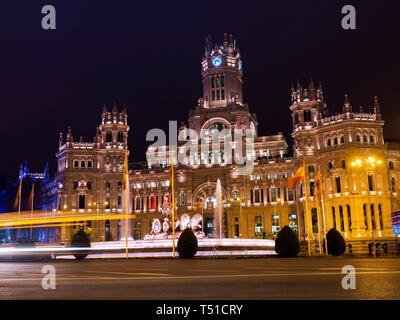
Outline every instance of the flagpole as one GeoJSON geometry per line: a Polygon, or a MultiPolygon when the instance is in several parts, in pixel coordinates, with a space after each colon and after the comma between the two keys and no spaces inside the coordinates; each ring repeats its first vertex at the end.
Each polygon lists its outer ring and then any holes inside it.
{"type": "Polygon", "coordinates": [[[170,163],[171,169],[171,177],[172,199],[172,231],[173,235],[172,239],[173,257],[174,259],[175,257],[175,216],[174,218],[175,213],[175,209],[174,192],[174,150],[173,148],[171,155],[171,165],[170,163]]]}
{"type": "Polygon", "coordinates": [[[22,178],[20,179],[19,194],[19,198],[18,202],[19,202],[18,214],[18,218],[20,218],[21,207],[22,191],[22,178]]]}
{"type": "MultiPolygon", "coordinates": [[[[326,228],[325,215],[324,198],[324,190],[323,186],[322,177],[320,173],[320,179],[321,195],[321,199],[322,217],[323,223],[324,241],[325,239],[324,243],[326,255],[328,255],[328,251],[326,235],[326,228]]],[[[319,168],[319,173],[320,171],[320,166],[319,168]]]]}
{"type": "Polygon", "coordinates": [[[127,150],[125,154],[124,169],[124,174],[125,186],[124,184],[125,190],[125,239],[126,237],[125,242],[126,246],[125,251],[126,255],[126,259],[128,259],[128,183],[127,178],[128,180],[127,165],[127,150]]]}
{"type": "MultiPolygon", "coordinates": [[[[307,180],[307,172],[305,164],[305,160],[303,160],[304,174],[304,183],[305,201],[305,211],[306,209],[305,219],[307,219],[307,228],[308,246],[308,250],[309,256],[311,256],[311,252],[310,233],[310,226],[309,224],[310,222],[308,218],[308,195],[307,191],[308,187],[307,180]]],[[[305,221],[304,222],[305,224],[305,221]]]]}
{"type": "MultiPolygon", "coordinates": [[[[31,218],[33,217],[34,203],[34,189],[35,183],[33,183],[32,186],[32,196],[31,211],[31,218]]],[[[33,229],[31,225],[30,236],[31,240],[32,239],[32,235],[33,229]]]]}
{"type": "Polygon", "coordinates": [[[201,230],[203,234],[204,232],[204,209],[203,204],[201,201],[202,213],[202,230],[201,230]]]}

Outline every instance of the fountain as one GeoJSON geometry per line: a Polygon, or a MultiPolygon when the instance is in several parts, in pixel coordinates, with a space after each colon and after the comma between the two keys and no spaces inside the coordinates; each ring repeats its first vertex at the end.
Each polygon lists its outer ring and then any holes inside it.
{"type": "MultiPolygon", "coordinates": [[[[131,203],[129,179],[126,179],[127,187],[126,185],[126,190],[122,190],[122,198],[121,196],[122,202],[122,214],[126,214],[126,209],[128,212],[128,214],[131,214],[132,207],[131,203]]],[[[126,228],[125,224],[127,221],[128,227],[128,240],[133,240],[132,236],[131,235],[131,219],[121,219],[120,222],[119,237],[120,241],[125,241],[126,239],[126,228]]]]}
{"type": "Polygon", "coordinates": [[[215,238],[219,239],[224,238],[223,233],[223,226],[222,222],[223,210],[222,191],[220,179],[218,177],[217,181],[215,194],[217,203],[215,208],[214,209],[214,224],[215,226],[213,230],[213,238],[215,238]]]}
{"type": "MultiPolygon", "coordinates": [[[[212,238],[207,238],[204,232],[203,214],[195,213],[191,216],[187,213],[175,217],[175,238],[174,242],[176,247],[180,234],[187,228],[191,228],[198,240],[198,244],[199,250],[197,255],[262,255],[266,254],[271,255],[275,254],[274,247],[274,240],[260,239],[225,238],[224,227],[222,222],[224,211],[222,196],[222,188],[220,179],[216,181],[215,193],[214,218],[212,238]]],[[[170,206],[162,208],[162,217],[153,219],[151,225],[151,231],[140,240],[129,241],[128,247],[130,257],[151,257],[172,256],[172,218],[170,206]]],[[[117,257],[121,257],[125,256],[124,250],[126,245],[125,240],[125,220],[121,220],[120,237],[120,241],[114,241],[98,242],[92,243],[92,253],[88,258],[117,257]]],[[[128,234],[128,240],[133,240],[130,234],[128,234]]],[[[126,209],[123,203],[123,212],[126,209]]],[[[129,212],[131,208],[128,201],[129,212]]]]}

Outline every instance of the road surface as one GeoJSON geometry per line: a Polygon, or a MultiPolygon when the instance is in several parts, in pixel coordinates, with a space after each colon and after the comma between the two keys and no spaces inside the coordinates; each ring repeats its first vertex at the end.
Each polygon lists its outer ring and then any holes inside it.
{"type": "Polygon", "coordinates": [[[321,258],[317,257],[286,259],[275,258],[255,259],[197,259],[189,260],[175,259],[133,259],[128,261],[118,260],[85,260],[81,261],[73,260],[38,262],[0,262],[0,299],[230,299],[400,299],[400,258],[321,258]],[[49,264],[54,266],[56,271],[56,290],[43,290],[42,285],[42,267],[49,264]],[[341,281],[345,275],[341,272],[344,265],[353,265],[356,271],[356,290],[343,290],[341,281]]]}

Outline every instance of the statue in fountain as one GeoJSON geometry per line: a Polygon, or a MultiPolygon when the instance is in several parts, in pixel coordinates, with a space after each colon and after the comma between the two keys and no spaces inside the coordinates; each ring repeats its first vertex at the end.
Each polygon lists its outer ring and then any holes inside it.
{"type": "MultiPolygon", "coordinates": [[[[151,229],[150,233],[144,236],[144,240],[161,239],[159,240],[172,239],[172,217],[169,210],[164,209],[163,212],[163,222],[159,221],[161,220],[157,218],[152,219],[151,229]]],[[[196,214],[191,217],[187,214],[182,214],[179,218],[175,219],[175,238],[178,239],[181,233],[187,228],[191,228],[198,239],[206,238],[202,228],[202,214],[196,214]]]]}

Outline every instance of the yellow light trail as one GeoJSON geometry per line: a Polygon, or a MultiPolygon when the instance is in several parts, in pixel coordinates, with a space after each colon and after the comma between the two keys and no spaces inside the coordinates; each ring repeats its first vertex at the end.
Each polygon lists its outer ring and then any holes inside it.
{"type": "MultiPolygon", "coordinates": [[[[0,227],[10,227],[34,225],[40,224],[63,223],[67,223],[69,222],[74,223],[78,221],[89,221],[112,220],[117,220],[124,219],[127,217],[123,214],[100,214],[96,213],[94,214],[70,212],[54,212],[50,213],[44,212],[34,212],[33,214],[30,212],[21,212],[20,214],[13,212],[13,213],[0,214],[0,227]]],[[[133,219],[137,216],[136,215],[128,215],[128,219],[133,219]]]]}
{"type": "Polygon", "coordinates": [[[30,225],[16,226],[8,227],[6,226],[0,227],[0,230],[15,229],[24,229],[35,228],[54,227],[60,227],[65,226],[63,227],[71,226],[75,226],[86,225],[86,222],[81,223],[77,222],[75,223],[63,223],[45,224],[30,225]]]}

